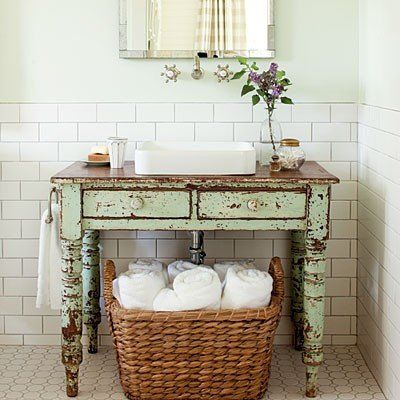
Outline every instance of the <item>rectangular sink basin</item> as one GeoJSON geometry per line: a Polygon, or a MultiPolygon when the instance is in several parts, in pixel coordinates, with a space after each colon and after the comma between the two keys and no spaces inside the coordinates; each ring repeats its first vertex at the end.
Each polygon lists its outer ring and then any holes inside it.
{"type": "Polygon", "coordinates": [[[142,143],[135,152],[135,173],[141,175],[249,175],[255,173],[256,163],[256,153],[254,148],[251,144],[243,142],[161,142],[156,141],[142,143]]]}

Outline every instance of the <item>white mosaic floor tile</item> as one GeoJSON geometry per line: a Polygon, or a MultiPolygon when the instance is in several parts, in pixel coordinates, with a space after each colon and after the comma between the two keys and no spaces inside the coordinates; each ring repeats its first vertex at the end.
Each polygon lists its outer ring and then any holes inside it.
{"type": "MultiPolygon", "coordinates": [[[[0,399],[46,399],[50,400],[69,399],[64,393],[64,369],[60,361],[60,351],[58,347],[8,346],[0,346],[0,399]]],[[[385,398],[372,375],[366,366],[357,347],[325,347],[325,361],[320,372],[318,400],[384,400],[385,398]]],[[[85,354],[83,363],[81,367],[79,400],[121,400],[125,399],[120,386],[117,371],[113,347],[102,347],[97,355],[85,354]]],[[[294,400],[307,399],[303,394],[305,374],[305,369],[301,361],[300,353],[296,352],[291,347],[277,346],[274,355],[269,390],[265,400],[294,400]]]]}

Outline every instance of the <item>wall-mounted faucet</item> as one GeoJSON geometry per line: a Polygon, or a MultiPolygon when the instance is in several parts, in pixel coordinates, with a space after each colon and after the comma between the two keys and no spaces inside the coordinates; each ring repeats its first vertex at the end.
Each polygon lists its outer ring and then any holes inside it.
{"type": "Polygon", "coordinates": [[[195,62],[193,66],[193,70],[191,75],[193,79],[197,80],[201,79],[204,75],[204,71],[201,67],[200,64],[200,60],[199,56],[196,55],[194,58],[194,62],[195,62]]]}
{"type": "Polygon", "coordinates": [[[190,259],[193,264],[199,265],[203,264],[204,259],[206,255],[204,251],[204,231],[194,230],[190,232],[192,238],[192,242],[191,245],[189,249],[190,255],[190,259]]]}

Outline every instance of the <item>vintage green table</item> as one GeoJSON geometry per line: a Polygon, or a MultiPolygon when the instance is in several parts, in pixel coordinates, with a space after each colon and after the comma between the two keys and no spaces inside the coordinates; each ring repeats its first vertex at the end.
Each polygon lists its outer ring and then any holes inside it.
{"type": "Polygon", "coordinates": [[[82,357],[82,323],[86,325],[89,338],[89,353],[97,352],[97,328],[100,321],[99,297],[100,293],[99,249],[99,230],[282,230],[291,231],[292,243],[292,317],[295,327],[295,348],[303,351],[303,360],[307,367],[306,381],[306,392],[309,397],[316,397],[318,368],[323,359],[322,338],[323,340],[326,248],[329,229],[330,186],[340,181],[314,162],[306,162],[300,171],[270,173],[266,167],[257,166],[256,175],[246,176],[136,176],[133,162],[126,163],[124,168],[111,170],[106,167],[87,167],[78,161],[51,178],[61,194],[61,238],[63,255],[62,270],[63,297],[62,316],[62,358],[66,371],[66,388],[68,396],[76,396],[78,392],[78,372],[82,357]]]}

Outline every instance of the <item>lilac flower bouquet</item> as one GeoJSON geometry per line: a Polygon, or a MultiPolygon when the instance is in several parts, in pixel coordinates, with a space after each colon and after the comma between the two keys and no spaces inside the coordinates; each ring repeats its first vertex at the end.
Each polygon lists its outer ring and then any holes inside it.
{"type": "Polygon", "coordinates": [[[272,119],[273,113],[276,108],[276,103],[279,101],[284,104],[293,104],[292,100],[284,95],[291,83],[287,77],[285,71],[279,70],[279,66],[275,63],[271,63],[269,69],[266,71],[259,72],[259,68],[254,61],[251,65],[246,58],[238,57],[238,60],[242,67],[241,71],[235,73],[232,79],[239,79],[246,75],[247,79],[246,83],[242,89],[241,96],[242,96],[252,93],[252,100],[253,106],[259,103],[261,99],[265,102],[267,111],[270,139],[274,152],[276,151],[276,147],[272,125],[272,119]]]}

